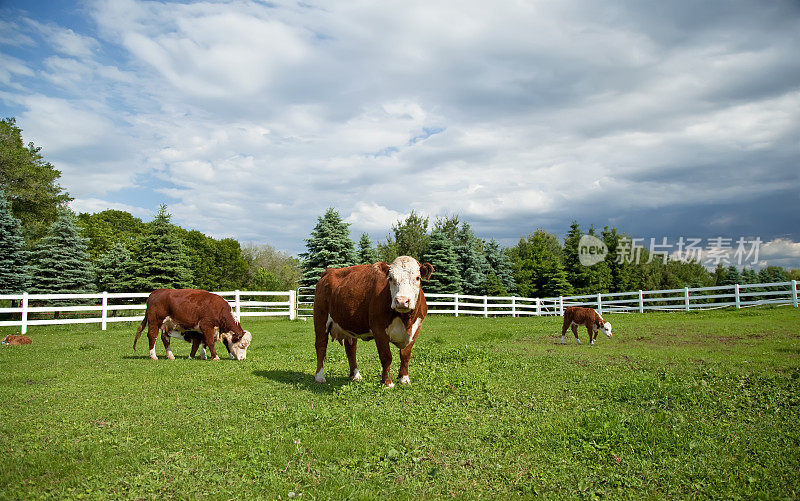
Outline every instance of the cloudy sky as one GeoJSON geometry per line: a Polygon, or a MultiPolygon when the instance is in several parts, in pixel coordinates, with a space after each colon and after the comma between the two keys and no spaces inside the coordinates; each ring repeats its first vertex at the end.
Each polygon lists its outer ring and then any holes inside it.
{"type": "Polygon", "coordinates": [[[351,225],[353,237],[367,231],[375,241],[385,237],[393,223],[413,209],[431,217],[454,214],[471,223],[478,236],[510,245],[539,226],[563,236],[573,218],[586,227],[612,225],[640,237],[761,238],[764,256],[779,264],[800,266],[800,109],[800,5],[796,1],[646,2],[546,1],[417,1],[266,2],[237,0],[195,3],[126,0],[68,1],[0,0],[0,113],[16,117],[25,139],[34,141],[57,168],[78,212],[123,209],[149,221],[160,203],[167,203],[176,223],[215,236],[270,244],[292,253],[301,252],[318,215],[335,206],[351,225]]]}

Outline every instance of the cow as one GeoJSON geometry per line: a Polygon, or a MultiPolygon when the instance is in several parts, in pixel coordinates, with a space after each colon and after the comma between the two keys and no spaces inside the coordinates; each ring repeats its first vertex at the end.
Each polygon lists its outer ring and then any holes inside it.
{"type": "Polygon", "coordinates": [[[565,341],[565,336],[567,329],[571,327],[576,340],[577,344],[581,344],[577,330],[578,325],[585,326],[589,334],[590,345],[594,345],[598,331],[603,332],[608,338],[612,337],[612,327],[610,323],[605,321],[596,311],[590,308],[580,307],[568,307],[564,310],[561,340],[562,345],[565,341]]]}
{"type": "Polygon", "coordinates": [[[209,348],[212,360],[220,360],[214,348],[216,341],[222,341],[228,350],[230,358],[238,360],[245,360],[247,348],[253,342],[251,333],[243,329],[234,315],[229,303],[220,296],[203,290],[195,289],[159,289],[152,292],[147,300],[145,316],[137,330],[133,346],[134,350],[139,337],[145,326],[148,325],[149,354],[151,359],[156,360],[155,345],[157,336],[160,331],[168,359],[174,359],[170,344],[170,337],[180,337],[193,343],[190,359],[194,356],[200,343],[209,348]]]}
{"type": "Polygon", "coordinates": [[[4,345],[24,345],[31,344],[32,340],[26,336],[22,335],[9,335],[4,337],[0,343],[4,345]]]}
{"type": "Polygon", "coordinates": [[[356,349],[358,339],[367,341],[374,338],[382,367],[381,382],[388,387],[394,387],[390,374],[392,355],[389,344],[398,346],[401,360],[398,378],[401,384],[410,384],[408,365],[412,348],[419,335],[421,325],[427,313],[427,305],[420,281],[428,280],[435,269],[428,263],[421,264],[410,256],[400,256],[390,264],[383,262],[340,268],[328,268],[316,284],[314,303],[314,322],[317,363],[315,382],[326,383],[323,363],[325,358],[329,336],[344,345],[350,369],[350,379],[354,381],[362,380],[356,361],[356,349]]]}

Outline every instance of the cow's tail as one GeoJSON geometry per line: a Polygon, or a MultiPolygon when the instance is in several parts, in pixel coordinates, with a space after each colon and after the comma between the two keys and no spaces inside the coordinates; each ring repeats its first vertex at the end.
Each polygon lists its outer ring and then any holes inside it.
{"type": "Polygon", "coordinates": [[[133,345],[133,349],[135,352],[137,342],[142,332],[147,324],[147,311],[145,311],[145,313],[144,317],[137,330],[133,345]]]}

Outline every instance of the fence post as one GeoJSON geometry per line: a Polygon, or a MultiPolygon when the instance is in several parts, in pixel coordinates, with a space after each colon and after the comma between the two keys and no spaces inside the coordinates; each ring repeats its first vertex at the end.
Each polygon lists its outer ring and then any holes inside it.
{"type": "Polygon", "coordinates": [[[602,315],[602,310],[601,293],[598,293],[597,298],[597,303],[598,313],[601,317],[602,315]]]}
{"type": "Polygon", "coordinates": [[[289,320],[295,320],[297,315],[297,310],[296,291],[292,290],[289,290],[289,320]]]}
{"type": "Polygon", "coordinates": [[[108,294],[107,290],[102,292],[101,313],[101,330],[103,331],[107,330],[107,314],[108,298],[108,294]]]}
{"type": "Polygon", "coordinates": [[[537,316],[541,316],[541,299],[537,297],[536,300],[536,314],[537,316]]]}
{"type": "Polygon", "coordinates": [[[485,295],[483,298],[484,306],[484,318],[488,318],[488,296],[485,295]]]}
{"type": "Polygon", "coordinates": [[[235,290],[235,311],[237,318],[240,322],[241,321],[241,317],[240,312],[241,314],[240,303],[240,292],[237,288],[237,290],[235,290]]]}
{"type": "Polygon", "coordinates": [[[685,286],[684,291],[684,301],[685,311],[690,311],[689,294],[689,288],[685,286]]]}
{"type": "Polygon", "coordinates": [[[563,296],[559,296],[559,312],[560,316],[563,316],[564,311],[563,302],[563,296]]]}
{"type": "Polygon", "coordinates": [[[737,309],[741,308],[740,303],[740,290],[739,285],[738,283],[734,285],[735,295],[735,299],[736,307],[737,309]]]}
{"type": "Polygon", "coordinates": [[[644,309],[643,292],[642,290],[639,290],[639,313],[644,313],[644,309]]]}
{"type": "Polygon", "coordinates": [[[516,296],[512,296],[511,301],[512,299],[512,317],[516,317],[517,316],[516,311],[516,296]]]}
{"type": "Polygon", "coordinates": [[[798,301],[797,284],[797,280],[792,280],[792,293],[793,305],[796,309],[798,306],[798,301]]]}
{"type": "Polygon", "coordinates": [[[457,292],[455,295],[454,293],[454,305],[455,317],[458,317],[459,315],[459,296],[457,292]]]}
{"type": "Polygon", "coordinates": [[[29,301],[27,292],[23,292],[22,296],[21,327],[21,334],[26,334],[27,330],[28,317],[28,305],[29,301]]]}

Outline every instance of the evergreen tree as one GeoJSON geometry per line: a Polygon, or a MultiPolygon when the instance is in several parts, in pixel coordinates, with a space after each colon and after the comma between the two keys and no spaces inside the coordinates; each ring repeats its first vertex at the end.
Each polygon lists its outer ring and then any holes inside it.
{"type": "Polygon", "coordinates": [[[135,268],[134,289],[145,292],[161,288],[186,288],[192,285],[191,265],[188,253],[175,228],[171,223],[171,216],[167,211],[166,205],[161,205],[157,214],[144,235],[140,236],[134,244],[135,268]]]}
{"type": "Polygon", "coordinates": [[[135,290],[134,262],[132,253],[120,242],[115,242],[107,252],[101,256],[95,263],[96,277],[96,285],[98,290],[110,292],[129,292],[135,290]]]}
{"type": "Polygon", "coordinates": [[[486,259],[493,273],[500,281],[506,293],[501,295],[513,294],[517,294],[517,286],[513,276],[512,264],[507,254],[502,251],[498,243],[493,239],[486,244],[484,249],[486,259]]]}
{"type": "Polygon", "coordinates": [[[741,273],[742,281],[741,283],[748,284],[754,284],[758,283],[758,274],[752,268],[748,267],[743,269],[741,273]]]}
{"type": "Polygon", "coordinates": [[[307,251],[299,255],[303,260],[303,274],[300,286],[314,287],[327,267],[337,268],[354,265],[357,259],[354,249],[354,244],[349,235],[349,224],[342,221],[341,217],[336,209],[330,208],[319,219],[309,238],[305,240],[307,251]]]}
{"type": "Polygon", "coordinates": [[[372,243],[367,233],[362,233],[359,241],[358,258],[358,264],[371,264],[376,262],[380,259],[375,248],[372,247],[372,243]]]}
{"type": "Polygon", "coordinates": [[[430,238],[427,233],[429,219],[421,216],[412,210],[411,214],[406,218],[394,224],[392,228],[394,237],[388,236],[385,243],[378,245],[378,250],[383,260],[387,262],[393,261],[397,256],[404,255],[413,257],[419,261],[426,252],[430,238]]]}
{"type": "Polygon", "coordinates": [[[567,294],[572,290],[562,263],[563,250],[557,236],[547,232],[543,229],[537,229],[533,234],[529,234],[526,238],[521,238],[517,246],[509,248],[507,251],[511,261],[515,280],[519,289],[519,293],[525,297],[550,297],[567,294]]]}
{"type": "Polygon", "coordinates": [[[458,257],[455,252],[453,242],[444,231],[435,228],[430,237],[429,245],[423,260],[431,264],[435,271],[429,280],[425,282],[423,287],[424,291],[432,293],[438,293],[453,294],[461,292],[461,282],[460,273],[458,265],[458,257]]]}
{"type": "Polygon", "coordinates": [[[491,269],[484,254],[482,242],[475,236],[469,224],[463,223],[456,236],[456,240],[455,251],[458,257],[459,269],[462,282],[462,291],[466,294],[483,294],[484,289],[483,284],[487,279],[491,269]]]}
{"type": "Polygon", "coordinates": [[[32,270],[33,280],[32,291],[36,293],[52,294],[73,293],[89,293],[94,291],[94,275],[87,251],[87,239],[80,236],[73,214],[65,209],[60,209],[58,218],[51,226],[47,235],[38,241],[34,249],[32,270]]]}
{"type": "Polygon", "coordinates": [[[0,189],[0,294],[11,294],[26,291],[30,285],[31,279],[27,263],[28,253],[25,249],[25,243],[20,226],[19,220],[12,215],[10,203],[6,198],[4,192],[0,189]]]}
{"type": "Polygon", "coordinates": [[[720,285],[727,285],[742,284],[741,274],[735,265],[730,265],[726,270],[725,277],[720,285]]]}

